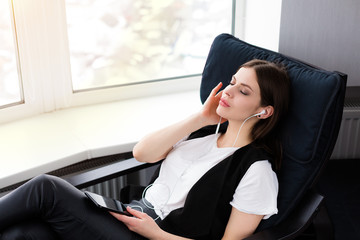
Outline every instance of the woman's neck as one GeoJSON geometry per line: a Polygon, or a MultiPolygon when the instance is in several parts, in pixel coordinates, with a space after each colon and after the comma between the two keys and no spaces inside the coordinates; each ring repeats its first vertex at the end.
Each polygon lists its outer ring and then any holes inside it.
{"type": "Polygon", "coordinates": [[[221,135],[218,139],[217,143],[218,147],[222,148],[225,147],[242,147],[246,145],[247,145],[253,141],[250,133],[251,133],[252,124],[248,123],[246,123],[241,127],[241,124],[233,124],[229,123],[228,127],[225,133],[221,135]]]}

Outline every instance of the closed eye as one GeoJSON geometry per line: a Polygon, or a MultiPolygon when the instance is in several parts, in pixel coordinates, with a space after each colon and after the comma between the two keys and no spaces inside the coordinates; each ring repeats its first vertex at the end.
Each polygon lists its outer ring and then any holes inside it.
{"type": "MultiPolygon", "coordinates": [[[[242,83],[240,83],[241,87],[241,89],[239,90],[241,94],[245,95],[245,96],[249,95],[249,92],[245,89],[248,88],[252,91],[251,87],[249,85],[242,83]]],[[[230,85],[232,86],[236,84],[237,80],[234,75],[233,77],[232,75],[232,78],[229,84],[230,85]]]]}
{"type": "Polygon", "coordinates": [[[249,94],[245,91],[241,90],[240,89],[240,93],[241,93],[246,96],[249,94]]]}

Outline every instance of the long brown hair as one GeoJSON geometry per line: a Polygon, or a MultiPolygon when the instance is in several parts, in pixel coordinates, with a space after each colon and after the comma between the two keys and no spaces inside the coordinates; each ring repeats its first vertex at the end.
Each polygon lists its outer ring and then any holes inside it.
{"type": "Polygon", "coordinates": [[[254,69],[256,73],[261,95],[261,106],[265,107],[269,105],[273,106],[274,110],[273,115],[266,119],[262,119],[255,124],[251,132],[251,136],[255,143],[263,147],[274,156],[274,162],[276,171],[280,168],[282,156],[282,148],[279,136],[279,124],[287,113],[290,100],[290,81],[285,68],[281,65],[270,62],[269,61],[254,59],[242,65],[241,67],[250,68],[254,69]]]}

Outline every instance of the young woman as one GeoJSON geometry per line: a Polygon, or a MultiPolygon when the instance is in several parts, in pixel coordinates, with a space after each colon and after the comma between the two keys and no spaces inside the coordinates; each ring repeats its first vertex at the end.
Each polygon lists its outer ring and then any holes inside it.
{"type": "Polygon", "coordinates": [[[201,111],[178,123],[144,137],[133,149],[134,158],[143,162],[156,162],[164,159],[156,180],[145,189],[139,201],[132,201],[127,209],[132,217],[104,211],[95,207],[83,193],[64,181],[55,177],[44,175],[36,177],[6,196],[0,199],[0,233],[3,239],[73,239],[241,239],[252,234],[262,219],[266,219],[277,212],[277,200],[278,184],[274,170],[280,167],[281,147],[277,135],[279,123],[286,113],[289,101],[289,81],[285,70],[274,63],[260,60],[253,60],[243,65],[233,76],[229,85],[221,92],[222,82],[213,89],[201,111]]]}

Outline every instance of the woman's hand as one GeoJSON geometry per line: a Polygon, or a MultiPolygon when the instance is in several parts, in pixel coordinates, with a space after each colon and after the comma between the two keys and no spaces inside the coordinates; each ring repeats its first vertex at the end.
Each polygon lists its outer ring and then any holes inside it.
{"type": "Polygon", "coordinates": [[[161,239],[162,234],[164,233],[163,231],[150,216],[145,213],[135,210],[130,207],[127,207],[127,211],[134,217],[131,217],[124,215],[112,212],[110,212],[110,214],[120,221],[124,223],[128,228],[128,229],[141,235],[149,239],[161,239]]]}
{"type": "MultiPolygon", "coordinates": [[[[218,107],[221,96],[223,91],[218,92],[221,88],[223,84],[220,82],[211,92],[204,104],[200,114],[204,122],[206,122],[206,125],[213,125],[218,123],[220,119],[220,117],[216,112],[217,107],[218,107]]],[[[222,123],[228,120],[226,120],[226,119],[222,119],[222,123]]]]}

